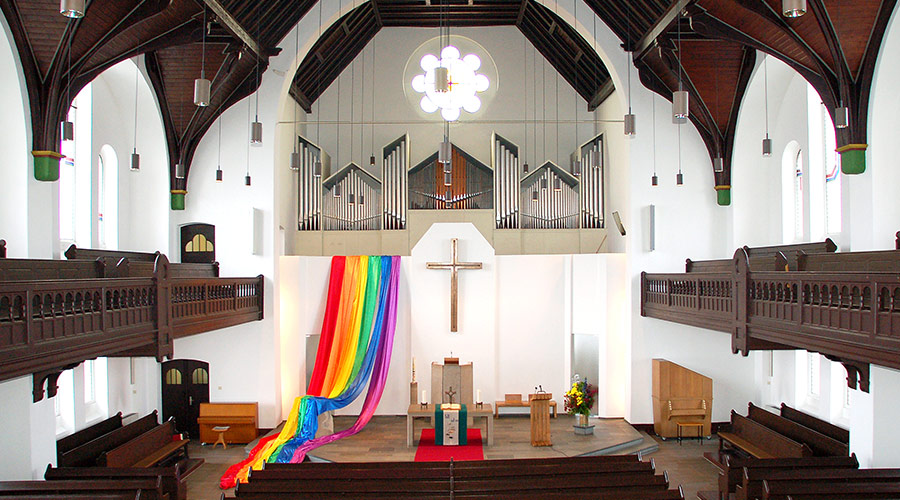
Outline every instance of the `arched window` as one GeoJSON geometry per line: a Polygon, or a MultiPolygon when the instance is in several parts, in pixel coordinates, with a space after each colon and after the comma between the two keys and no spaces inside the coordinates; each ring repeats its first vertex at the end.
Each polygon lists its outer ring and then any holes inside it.
{"type": "Polygon", "coordinates": [[[802,242],[805,236],[804,227],[804,207],[805,201],[803,184],[805,171],[803,154],[798,142],[792,141],[786,146],[782,156],[782,201],[783,243],[802,242]]]}

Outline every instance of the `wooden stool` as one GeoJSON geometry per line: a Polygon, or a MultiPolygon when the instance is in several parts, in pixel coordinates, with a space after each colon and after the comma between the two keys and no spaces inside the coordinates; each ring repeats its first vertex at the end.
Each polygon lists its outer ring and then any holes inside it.
{"type": "Polygon", "coordinates": [[[224,433],[230,429],[230,426],[217,426],[212,428],[213,431],[218,432],[218,440],[214,443],[214,447],[220,443],[223,445],[223,449],[227,449],[227,447],[224,438],[224,433]]]}
{"type": "Polygon", "coordinates": [[[697,437],[700,442],[701,447],[702,445],[702,441],[703,423],[699,422],[676,422],[677,432],[677,438],[680,446],[684,435],[684,428],[698,428],[697,437]]]}

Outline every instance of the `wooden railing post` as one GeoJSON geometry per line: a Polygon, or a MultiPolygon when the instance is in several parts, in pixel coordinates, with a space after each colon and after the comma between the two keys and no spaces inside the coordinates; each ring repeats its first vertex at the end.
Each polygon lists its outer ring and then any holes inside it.
{"type": "Polygon", "coordinates": [[[265,304],[264,297],[264,288],[265,286],[264,281],[264,277],[261,273],[258,277],[257,287],[258,291],[258,300],[259,314],[258,319],[263,321],[264,317],[264,308],[265,304]]]}
{"type": "Polygon", "coordinates": [[[645,309],[645,305],[647,301],[648,295],[648,286],[646,276],[647,272],[643,271],[641,273],[641,316],[646,317],[645,309]]]}
{"type": "Polygon", "coordinates": [[[6,258],[7,254],[6,244],[6,240],[0,239],[0,258],[6,258]]]}
{"type": "Polygon", "coordinates": [[[174,353],[172,337],[172,318],[171,287],[169,261],[164,254],[159,254],[156,259],[153,278],[156,292],[156,310],[155,319],[157,338],[157,351],[156,356],[158,361],[162,362],[165,357],[172,357],[174,353]]]}
{"type": "Polygon", "coordinates": [[[734,322],[732,328],[732,350],[736,355],[739,351],[744,356],[749,355],[747,326],[749,314],[749,257],[746,248],[739,248],[735,253],[733,260],[734,264],[732,283],[734,292],[733,299],[734,322]]]}

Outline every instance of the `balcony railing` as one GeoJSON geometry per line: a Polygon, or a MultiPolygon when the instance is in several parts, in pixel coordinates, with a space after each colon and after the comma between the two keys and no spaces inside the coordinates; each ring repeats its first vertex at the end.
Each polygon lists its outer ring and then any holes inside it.
{"type": "MultiPolygon", "coordinates": [[[[49,378],[51,395],[55,392],[55,378],[60,371],[88,359],[104,356],[152,356],[160,360],[174,355],[172,339],[263,319],[263,276],[253,278],[179,277],[196,275],[195,269],[181,269],[179,264],[170,265],[164,255],[158,255],[149,274],[142,267],[132,271],[137,276],[103,277],[110,269],[78,261],[32,261],[4,259],[0,263],[0,381],[35,373],[35,399],[42,397],[44,381],[49,378]],[[20,279],[30,275],[49,279],[20,279]],[[62,277],[76,276],[73,280],[62,277]]],[[[128,267],[124,262],[113,275],[121,276],[128,267]]]]}
{"type": "Polygon", "coordinates": [[[739,249],[734,256],[732,271],[667,274],[642,273],[642,316],[649,317],[731,333],[733,352],[746,355],[753,350],[786,349],[804,349],[821,353],[846,365],[851,373],[850,385],[855,387],[857,374],[867,386],[867,365],[871,363],[900,370],[900,251],[806,254],[798,261],[801,268],[830,268],[834,271],[753,271],[746,249],[739,249]],[[874,262],[877,271],[869,270],[874,262]]]}

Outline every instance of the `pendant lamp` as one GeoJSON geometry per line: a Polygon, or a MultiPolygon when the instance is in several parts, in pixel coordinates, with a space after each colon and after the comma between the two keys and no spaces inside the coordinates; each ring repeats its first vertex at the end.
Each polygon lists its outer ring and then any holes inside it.
{"type": "Polygon", "coordinates": [[[186,171],[185,166],[183,163],[176,163],[175,170],[175,175],[176,179],[184,179],[186,175],[186,171]]]}
{"type": "Polygon", "coordinates": [[[677,21],[677,27],[678,55],[677,59],[678,65],[678,90],[673,93],[673,117],[675,121],[686,120],[689,116],[689,95],[687,91],[683,90],[682,71],[681,58],[682,60],[681,33],[681,14],[680,12],[677,21]]]}
{"type": "Polygon", "coordinates": [[[835,109],[835,118],[834,123],[835,127],[840,129],[849,127],[849,109],[841,103],[842,104],[835,109]]]}
{"type": "Polygon", "coordinates": [[[292,152],[290,156],[290,169],[296,172],[300,170],[300,156],[299,152],[292,152]]]}
{"type": "Polygon", "coordinates": [[[714,157],[713,162],[714,172],[719,173],[725,172],[724,171],[724,159],[721,157],[714,157]]]}
{"type": "Polygon", "coordinates": [[[766,130],[765,137],[762,142],[762,153],[764,157],[770,157],[772,153],[772,141],[769,137],[768,112],[768,95],[767,72],[767,65],[768,55],[764,61],[764,79],[765,101],[765,120],[766,130]]]}
{"type": "Polygon", "coordinates": [[[206,55],[205,44],[207,27],[206,22],[206,10],[204,7],[203,19],[201,51],[201,67],[200,78],[194,80],[194,104],[199,107],[205,107],[209,105],[211,92],[211,82],[205,76],[205,53],[206,55]]]}
{"type": "Polygon", "coordinates": [[[804,15],[807,10],[807,4],[806,0],[782,0],[782,11],[784,16],[790,18],[796,18],[804,15]]]}
{"type": "Polygon", "coordinates": [[[74,19],[78,19],[84,17],[85,7],[85,0],[61,0],[60,5],[60,12],[63,16],[74,19]]]}
{"type": "Polygon", "coordinates": [[[139,72],[136,62],[135,63],[135,90],[134,113],[133,142],[133,152],[131,155],[130,170],[133,172],[140,172],[140,156],[136,150],[138,118],[138,94],[139,72]]]}

